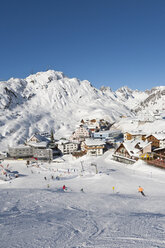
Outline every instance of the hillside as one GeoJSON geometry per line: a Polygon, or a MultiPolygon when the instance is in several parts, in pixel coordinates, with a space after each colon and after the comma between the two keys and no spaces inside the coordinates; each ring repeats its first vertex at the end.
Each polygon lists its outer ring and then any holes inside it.
{"type": "Polygon", "coordinates": [[[44,72],[39,72],[36,74],[28,76],[26,79],[18,79],[12,78],[4,82],[0,82],[0,150],[4,150],[9,145],[19,143],[23,143],[25,139],[35,132],[50,132],[52,127],[56,132],[56,137],[66,136],[70,136],[75,127],[81,119],[94,118],[104,118],[111,122],[120,120],[120,116],[123,115],[133,117],[135,116],[136,112],[148,109],[153,110],[153,100],[154,102],[154,110],[163,102],[163,94],[165,87],[158,87],[154,90],[143,92],[136,90],[134,91],[125,87],[123,87],[115,92],[113,92],[109,87],[103,87],[99,90],[92,86],[90,82],[86,80],[81,81],[76,78],[69,78],[61,72],[51,70],[44,72]],[[154,97],[149,97],[154,95],[154,97]]]}

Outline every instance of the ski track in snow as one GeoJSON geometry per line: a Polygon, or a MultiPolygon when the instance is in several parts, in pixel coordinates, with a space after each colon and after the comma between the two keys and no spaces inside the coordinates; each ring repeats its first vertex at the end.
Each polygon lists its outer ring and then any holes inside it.
{"type": "Polygon", "coordinates": [[[1,234],[1,247],[77,247],[160,247],[164,248],[165,244],[164,238],[165,234],[165,215],[161,214],[137,212],[128,212],[124,206],[130,204],[134,201],[134,207],[141,199],[135,199],[138,197],[129,198],[122,196],[120,209],[115,212],[113,207],[111,210],[111,203],[115,206],[118,204],[120,196],[112,195],[107,196],[97,195],[91,195],[89,200],[87,194],[80,195],[82,202],[87,201],[85,210],[77,202],[80,193],[72,193],[66,194],[60,193],[48,192],[41,190],[26,190],[5,190],[0,192],[1,198],[0,230],[1,234]],[[100,204],[96,208],[98,201],[105,202],[110,202],[105,204],[105,208],[100,209],[100,204]],[[96,206],[91,202],[93,197],[96,202],[96,206]]]}
{"type": "Polygon", "coordinates": [[[24,247],[29,248],[52,248],[56,247],[65,248],[102,247],[119,248],[165,248],[165,223],[164,200],[164,193],[163,189],[161,190],[162,183],[158,180],[163,178],[163,174],[153,174],[154,179],[148,177],[140,171],[133,174],[128,166],[125,167],[112,161],[105,162],[103,158],[108,158],[106,155],[101,159],[99,157],[101,174],[94,176],[91,174],[78,177],[71,177],[60,181],[56,180],[52,181],[48,180],[50,184],[50,188],[46,188],[46,184],[43,180],[44,175],[51,175],[52,171],[46,170],[42,168],[33,168],[33,173],[30,172],[32,168],[27,168],[19,162],[15,169],[13,163],[12,168],[19,171],[26,176],[11,180],[11,185],[8,181],[5,185],[0,184],[0,243],[0,247],[7,248],[20,248],[24,247]],[[147,197],[143,197],[133,190],[138,185],[140,177],[147,191],[153,185],[155,189],[151,190],[147,197]],[[119,191],[112,192],[111,187],[117,179],[120,181],[116,184],[119,191]],[[68,186],[68,191],[63,193],[62,189],[63,182],[68,186]],[[84,194],[79,190],[82,185],[84,186],[84,194]],[[38,185],[37,189],[34,185],[38,185]]]}
{"type": "MultiPolygon", "coordinates": [[[[164,247],[165,243],[164,239],[165,231],[165,215],[161,214],[135,212],[131,213],[122,210],[122,206],[129,203],[130,199],[128,199],[126,195],[124,202],[122,196],[121,200],[122,204],[120,212],[111,211],[110,207],[106,209],[103,212],[98,208],[91,210],[89,205],[89,210],[83,209],[76,203],[78,193],[70,194],[52,193],[48,195],[46,191],[34,190],[33,194],[28,190],[18,191],[18,193],[14,190],[6,191],[0,192],[2,201],[1,200],[0,229],[2,235],[1,240],[1,247],[75,247],[158,247],[164,247]],[[15,194],[19,194],[20,200],[15,199],[15,194]],[[10,203],[10,199],[12,199],[12,203],[10,203]],[[66,204],[64,207],[64,200],[66,204]]],[[[111,195],[109,196],[99,197],[98,201],[105,201],[107,197],[109,204],[117,204],[115,201],[121,196],[111,195]]],[[[141,199],[136,200],[136,196],[132,198],[138,203],[141,199]]],[[[86,200],[86,194],[84,194],[83,201],[86,200]]]]}

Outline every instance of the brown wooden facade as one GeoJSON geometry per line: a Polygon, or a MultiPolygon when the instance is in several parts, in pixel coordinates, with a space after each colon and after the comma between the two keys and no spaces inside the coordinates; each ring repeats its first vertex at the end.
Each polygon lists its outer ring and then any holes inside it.
{"type": "Polygon", "coordinates": [[[146,135],[142,134],[132,134],[128,132],[126,132],[125,135],[125,140],[128,140],[137,139],[137,138],[142,140],[145,141],[146,137],[146,135]]]}
{"type": "Polygon", "coordinates": [[[160,141],[155,137],[156,136],[150,135],[146,138],[148,142],[152,142],[151,146],[152,144],[152,148],[159,148],[160,145],[160,141]]]}
{"type": "Polygon", "coordinates": [[[128,158],[137,160],[137,157],[132,156],[134,155],[131,156],[123,144],[124,143],[120,144],[120,145],[116,150],[114,153],[116,155],[122,156],[128,158]]]}

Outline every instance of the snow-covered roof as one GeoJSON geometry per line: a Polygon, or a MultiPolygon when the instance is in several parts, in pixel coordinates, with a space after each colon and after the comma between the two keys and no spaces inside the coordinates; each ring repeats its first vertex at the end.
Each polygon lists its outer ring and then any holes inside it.
{"type": "Polygon", "coordinates": [[[139,151],[140,150],[134,147],[136,146],[137,142],[131,141],[125,141],[127,142],[123,142],[123,144],[125,148],[128,152],[130,156],[134,155],[135,156],[139,151]]]}
{"type": "Polygon", "coordinates": [[[55,143],[59,145],[66,144],[79,144],[79,142],[77,141],[72,141],[65,139],[61,139],[55,143]]]}
{"type": "Polygon", "coordinates": [[[159,140],[164,140],[165,138],[165,134],[163,133],[159,133],[161,134],[154,134],[153,136],[157,138],[159,140]]]}
{"type": "Polygon", "coordinates": [[[41,148],[46,148],[47,146],[47,142],[43,142],[45,141],[41,142],[36,142],[38,143],[34,142],[29,142],[29,144],[28,142],[29,146],[35,147],[38,148],[36,147],[41,148]]]}
{"type": "Polygon", "coordinates": [[[103,140],[99,139],[87,139],[84,141],[87,146],[94,146],[105,145],[105,142],[103,140]]]}
{"type": "Polygon", "coordinates": [[[118,135],[122,132],[119,130],[107,130],[103,131],[96,132],[93,134],[103,134],[101,135],[105,134],[114,135],[118,135]]]}
{"type": "Polygon", "coordinates": [[[141,149],[147,146],[153,142],[151,142],[140,140],[135,140],[135,146],[138,144],[141,149]]]}
{"type": "Polygon", "coordinates": [[[124,133],[128,133],[132,135],[138,135],[136,136],[141,135],[145,135],[145,133],[141,131],[129,131],[131,132],[128,131],[124,133]]]}
{"type": "Polygon", "coordinates": [[[49,142],[48,138],[37,133],[38,134],[34,134],[26,141],[29,142],[34,136],[38,141],[43,142],[43,141],[48,143],[49,142]]]}
{"type": "Polygon", "coordinates": [[[63,158],[59,157],[54,159],[51,161],[58,163],[66,162],[65,161],[63,158]]]}
{"type": "Polygon", "coordinates": [[[89,129],[94,129],[99,125],[93,124],[93,125],[91,124],[86,127],[89,129]]]}
{"type": "Polygon", "coordinates": [[[165,149],[165,147],[160,147],[162,148],[158,148],[154,149],[154,153],[156,151],[160,151],[165,149]]]}
{"type": "Polygon", "coordinates": [[[155,134],[151,134],[146,137],[148,137],[152,135],[153,136],[157,139],[160,140],[165,140],[165,133],[153,133],[155,134]]]}
{"type": "Polygon", "coordinates": [[[9,148],[20,149],[29,149],[31,147],[23,144],[19,144],[21,145],[17,145],[9,148]]]}
{"type": "Polygon", "coordinates": [[[130,156],[135,155],[133,156],[138,156],[138,154],[140,150],[140,149],[144,149],[144,147],[145,147],[151,143],[152,142],[148,143],[147,141],[137,140],[130,140],[123,142],[123,144],[125,148],[128,152],[130,156]],[[139,148],[136,148],[137,143],[139,146],[139,148]]]}
{"type": "Polygon", "coordinates": [[[95,134],[109,134],[113,133],[109,130],[107,130],[103,131],[95,132],[95,134]]]}

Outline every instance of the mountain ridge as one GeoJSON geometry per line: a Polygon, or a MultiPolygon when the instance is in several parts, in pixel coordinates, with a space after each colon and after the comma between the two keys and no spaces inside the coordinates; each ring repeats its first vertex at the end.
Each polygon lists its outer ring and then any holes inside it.
{"type": "MultiPolygon", "coordinates": [[[[103,86],[101,89],[94,88],[88,80],[80,80],[76,78],[70,78],[65,76],[63,72],[58,72],[53,70],[49,70],[45,72],[40,72],[30,75],[24,79],[12,78],[7,81],[0,82],[0,148],[17,143],[21,143],[35,132],[40,132],[49,131],[53,128],[56,132],[56,137],[65,136],[69,136],[72,132],[79,121],[86,118],[104,118],[111,122],[119,121],[121,115],[133,117],[136,113],[136,108],[150,96],[150,92],[143,92],[136,90],[132,90],[127,87],[122,87],[114,92],[109,88],[103,86]]],[[[165,87],[161,86],[151,91],[156,95],[165,90],[165,87]]],[[[156,98],[158,102],[160,100],[156,98]]]]}

